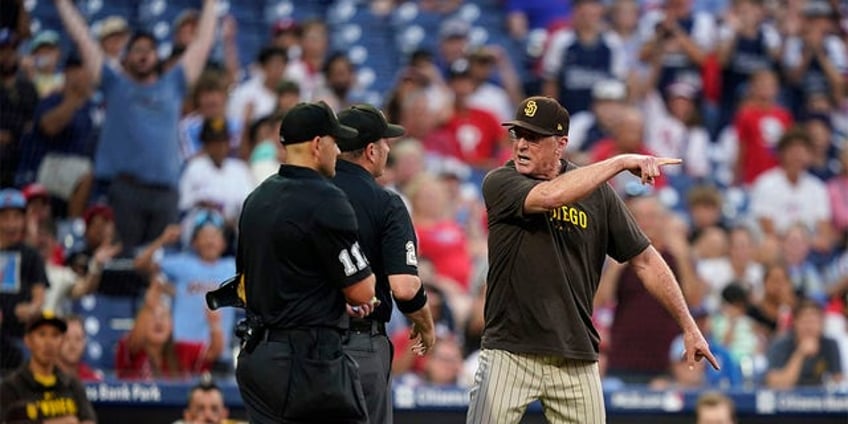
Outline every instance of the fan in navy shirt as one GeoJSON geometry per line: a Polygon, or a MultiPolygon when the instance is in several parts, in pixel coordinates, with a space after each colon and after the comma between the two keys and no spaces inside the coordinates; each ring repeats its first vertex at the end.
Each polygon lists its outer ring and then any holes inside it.
{"type": "Polygon", "coordinates": [[[16,180],[18,184],[27,184],[37,181],[44,185],[51,194],[71,204],[69,216],[81,216],[89,194],[90,184],[80,184],[91,177],[92,167],[91,154],[94,139],[93,104],[90,99],[92,86],[90,78],[86,73],[78,56],[72,53],[67,59],[65,65],[65,84],[62,91],[48,96],[39,102],[35,109],[34,128],[23,145],[16,180]]]}
{"type": "Polygon", "coordinates": [[[730,122],[743,95],[745,86],[755,72],[764,69],[776,70],[781,49],[781,38],[777,29],[765,22],[765,11],[761,0],[741,0],[736,3],[725,19],[719,34],[718,58],[722,68],[722,113],[720,127],[723,127],[730,122]]]}
{"type": "Polygon", "coordinates": [[[613,78],[622,79],[624,72],[624,55],[618,43],[602,29],[603,7],[601,2],[594,0],[575,1],[573,29],[563,30],[555,34],[543,59],[544,82],[543,91],[545,96],[559,99],[562,105],[572,114],[589,109],[592,89],[597,82],[613,78]]]}

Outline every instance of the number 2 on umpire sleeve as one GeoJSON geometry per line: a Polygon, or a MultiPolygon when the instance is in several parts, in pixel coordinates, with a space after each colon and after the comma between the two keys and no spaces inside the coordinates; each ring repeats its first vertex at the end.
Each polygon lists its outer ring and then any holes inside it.
{"type": "Polygon", "coordinates": [[[338,257],[344,268],[345,275],[350,276],[363,269],[368,265],[368,261],[362,253],[358,242],[355,242],[350,249],[342,249],[340,252],[338,257]]]}
{"type": "Polygon", "coordinates": [[[417,266],[418,263],[414,243],[408,240],[405,246],[406,254],[406,264],[409,266],[417,266]]]}

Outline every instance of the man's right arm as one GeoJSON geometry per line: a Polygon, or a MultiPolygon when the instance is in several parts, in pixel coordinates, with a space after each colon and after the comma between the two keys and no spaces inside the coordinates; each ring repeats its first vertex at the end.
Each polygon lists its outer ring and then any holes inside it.
{"type": "Polygon", "coordinates": [[[370,304],[373,300],[375,296],[375,286],[376,280],[373,273],[346,287],[343,290],[344,295],[348,304],[357,305],[370,304]]]}
{"type": "Polygon", "coordinates": [[[56,0],[55,3],[64,26],[79,49],[85,69],[88,71],[94,84],[99,84],[104,60],[104,55],[97,43],[90,35],[87,24],[71,0],[56,0]]]}
{"type": "Polygon", "coordinates": [[[333,193],[329,193],[315,212],[315,220],[318,227],[311,235],[313,244],[319,253],[328,279],[334,284],[341,288],[348,304],[353,305],[363,305],[370,304],[375,298],[375,286],[376,280],[370,267],[368,260],[362,251],[357,238],[357,231],[358,227],[353,209],[343,192],[333,186],[333,193]]]}
{"type": "Polygon", "coordinates": [[[37,122],[38,128],[43,134],[49,137],[54,137],[61,133],[68,125],[74,116],[77,110],[85,104],[86,98],[68,94],[67,89],[60,102],[50,107],[46,110],[42,110],[40,114],[36,112],[40,117],[37,122]]]}
{"type": "Polygon", "coordinates": [[[765,382],[768,387],[772,389],[783,390],[791,389],[795,387],[802,374],[804,363],[807,357],[815,356],[821,348],[819,339],[815,338],[808,338],[804,339],[797,339],[794,346],[787,343],[774,345],[768,353],[768,358],[771,369],[765,374],[765,382]],[[793,348],[792,352],[787,355],[785,351],[781,353],[781,349],[787,349],[793,348]]]}
{"type": "Polygon", "coordinates": [[[627,170],[637,176],[641,177],[643,183],[653,184],[655,178],[659,176],[661,166],[683,163],[681,159],[668,158],[631,154],[618,156],[564,173],[551,180],[537,184],[528,194],[524,203],[524,214],[542,213],[558,207],[578,201],[592,192],[622,171],[627,170]]]}

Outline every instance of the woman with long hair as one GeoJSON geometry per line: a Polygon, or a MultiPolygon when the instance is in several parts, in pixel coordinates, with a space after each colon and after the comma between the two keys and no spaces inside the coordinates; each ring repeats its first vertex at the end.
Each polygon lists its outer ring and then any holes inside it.
{"type": "Polygon", "coordinates": [[[202,343],[174,341],[173,334],[173,323],[170,306],[163,292],[165,288],[164,284],[154,280],[145,297],[145,301],[138,313],[132,330],[118,343],[116,355],[116,373],[118,378],[140,380],[168,378],[174,379],[187,378],[209,370],[223,350],[223,336],[218,313],[207,311],[206,316],[210,329],[210,342],[208,346],[202,343]]]}

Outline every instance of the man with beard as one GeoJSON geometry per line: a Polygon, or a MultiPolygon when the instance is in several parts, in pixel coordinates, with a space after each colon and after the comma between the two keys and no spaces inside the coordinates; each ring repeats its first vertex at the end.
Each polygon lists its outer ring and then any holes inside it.
{"type": "Polygon", "coordinates": [[[325,84],[317,89],[315,95],[315,100],[319,100],[327,102],[333,110],[341,110],[361,100],[361,92],[355,87],[356,69],[346,53],[337,53],[330,56],[324,65],[323,72],[325,79],[325,84]]]}
{"type": "Polygon", "coordinates": [[[95,83],[99,83],[106,103],[105,118],[95,157],[95,172],[99,194],[105,194],[115,212],[117,232],[127,252],[157,237],[167,225],[177,220],[178,183],[180,168],[178,125],[183,100],[189,87],[195,82],[205,65],[213,39],[216,25],[216,0],[205,0],[200,17],[196,36],[177,64],[164,72],[160,71],[156,40],[151,33],[138,32],[130,38],[122,60],[123,70],[115,70],[106,63],[103,52],[89,33],[85,22],[71,0],[56,0],[56,4],[65,27],[78,47],[85,67],[95,83]]]}
{"type": "Polygon", "coordinates": [[[19,38],[11,28],[0,28],[0,187],[9,187],[13,185],[15,172],[17,168],[19,159],[20,137],[32,126],[32,119],[38,98],[34,85],[19,72],[19,57],[17,51],[19,38]]]}

